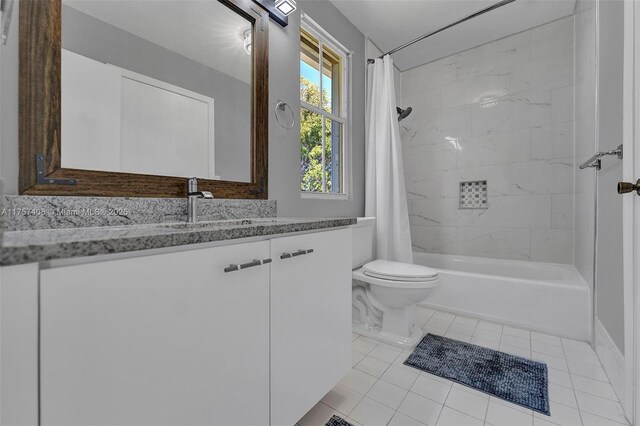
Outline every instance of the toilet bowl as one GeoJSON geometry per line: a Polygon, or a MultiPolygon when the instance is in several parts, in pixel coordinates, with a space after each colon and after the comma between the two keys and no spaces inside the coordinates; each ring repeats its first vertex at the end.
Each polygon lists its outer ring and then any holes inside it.
{"type": "Polygon", "coordinates": [[[424,266],[378,259],[373,261],[373,237],[375,218],[359,218],[353,229],[354,263],[352,296],[353,332],[405,349],[414,348],[422,338],[422,330],[416,322],[416,304],[424,300],[441,283],[437,271],[424,266]]]}

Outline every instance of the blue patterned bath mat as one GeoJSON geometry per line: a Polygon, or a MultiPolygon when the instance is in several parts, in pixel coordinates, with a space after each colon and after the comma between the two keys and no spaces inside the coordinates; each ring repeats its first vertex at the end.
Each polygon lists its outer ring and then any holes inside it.
{"type": "Polygon", "coordinates": [[[336,415],[333,415],[325,425],[326,426],[353,426],[353,425],[340,417],[336,415]]]}
{"type": "Polygon", "coordinates": [[[539,412],[550,416],[548,392],[548,374],[546,364],[471,344],[431,334],[427,334],[409,357],[405,360],[404,364],[459,383],[505,400],[539,412]]]}

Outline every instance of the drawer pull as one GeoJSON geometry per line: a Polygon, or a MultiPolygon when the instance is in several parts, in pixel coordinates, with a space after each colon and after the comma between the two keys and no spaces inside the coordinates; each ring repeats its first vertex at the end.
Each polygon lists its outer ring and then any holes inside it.
{"type": "Polygon", "coordinates": [[[303,255],[309,254],[314,252],[314,249],[309,249],[303,250],[305,249],[301,249],[291,253],[284,253],[279,257],[282,259],[286,259],[303,255]]]}
{"type": "Polygon", "coordinates": [[[231,264],[223,270],[225,273],[237,271],[266,264],[271,263],[273,259],[269,258],[261,260],[259,259],[255,259],[252,261],[247,263],[241,264],[231,264]]]}

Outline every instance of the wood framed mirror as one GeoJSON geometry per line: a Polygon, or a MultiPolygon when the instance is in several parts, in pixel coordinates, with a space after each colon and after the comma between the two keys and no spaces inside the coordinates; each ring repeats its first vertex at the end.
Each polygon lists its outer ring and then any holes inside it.
{"type": "MultiPolygon", "coordinates": [[[[246,79],[248,84],[246,116],[224,110],[227,105],[236,104],[237,91],[227,100],[214,95],[195,93],[190,78],[183,86],[156,76],[142,75],[137,71],[99,59],[81,57],[79,63],[98,71],[89,73],[83,68],[71,68],[72,60],[63,60],[63,56],[78,57],[76,52],[67,53],[63,44],[63,7],[72,7],[74,13],[90,18],[95,11],[75,7],[72,3],[99,4],[80,0],[24,0],[20,3],[19,30],[20,58],[19,135],[19,193],[28,195],[111,196],[116,197],[185,197],[188,177],[199,177],[199,190],[211,191],[216,198],[268,199],[268,12],[250,0],[175,0],[176,5],[192,2],[210,7],[214,4],[235,15],[212,25],[199,18],[203,13],[189,13],[190,31],[176,29],[179,36],[160,40],[158,49],[167,54],[175,54],[178,49],[169,44],[181,41],[185,50],[196,45],[189,37],[197,31],[190,27],[199,25],[210,32],[228,30],[234,40],[218,44],[224,48],[243,49],[247,64],[246,79]],[[73,76],[113,75],[115,69],[119,82],[113,91],[104,80],[95,85],[97,92],[83,86],[68,88],[73,76]],[[178,96],[191,102],[189,109],[175,110],[175,105],[169,103],[165,110],[159,100],[169,96],[178,96]],[[229,167],[234,163],[222,154],[232,155],[239,150],[246,150],[245,166],[229,167]],[[246,139],[218,133],[245,126],[246,139]],[[238,19],[247,23],[242,35],[229,22],[238,19]],[[187,158],[179,171],[171,170],[174,160],[183,157],[187,158]],[[141,126],[149,117],[160,122],[149,129],[141,126]],[[87,108],[87,99],[111,99],[87,108]],[[241,169],[244,174],[242,179],[226,178],[241,169]],[[193,120],[209,124],[206,130],[192,124],[193,120]],[[117,144],[117,156],[104,147],[117,144]],[[183,134],[194,128],[199,129],[196,136],[183,134]],[[134,111],[135,120],[125,115],[125,111],[134,111]],[[235,127],[231,121],[235,117],[242,121],[235,127]],[[159,145],[165,138],[172,146],[159,145]],[[218,145],[225,141],[229,144],[224,149],[218,145]],[[69,117],[79,117],[78,122],[71,122],[69,117]],[[166,122],[174,123],[176,127],[167,128],[166,122]],[[118,92],[119,98],[113,101],[113,92],[118,92]],[[227,172],[215,173],[226,166],[227,172]],[[100,166],[83,166],[95,163],[100,166]]],[[[123,1],[104,9],[110,16],[95,22],[113,27],[120,21],[127,35],[147,43],[167,32],[156,19],[163,19],[167,11],[153,10],[147,28],[131,30],[130,10],[118,17],[110,12],[123,6],[123,1]]],[[[201,62],[218,60],[226,68],[225,81],[218,85],[229,88],[228,78],[242,78],[231,67],[239,63],[232,58],[220,61],[221,54],[215,51],[201,62]]],[[[194,68],[195,58],[208,50],[199,48],[180,55],[194,68]]],[[[90,39],[100,28],[83,24],[92,33],[75,39],[90,39]]],[[[145,56],[150,49],[139,50],[127,57],[145,56]]],[[[145,2],[149,9],[170,2],[145,2]]],[[[149,61],[157,68],[158,59],[149,61]]],[[[189,73],[178,72],[181,77],[189,73]]]]}

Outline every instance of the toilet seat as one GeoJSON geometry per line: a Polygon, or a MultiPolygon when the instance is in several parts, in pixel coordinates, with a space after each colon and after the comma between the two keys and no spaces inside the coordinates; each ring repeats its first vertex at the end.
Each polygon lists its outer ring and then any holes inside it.
{"type": "Polygon", "coordinates": [[[361,268],[364,275],[381,280],[411,282],[426,282],[439,280],[438,271],[424,266],[379,259],[368,263],[361,268]]]}

